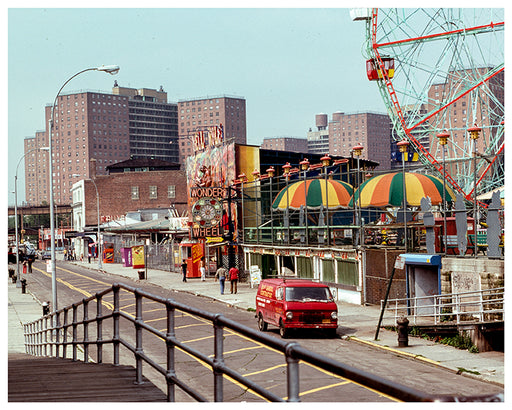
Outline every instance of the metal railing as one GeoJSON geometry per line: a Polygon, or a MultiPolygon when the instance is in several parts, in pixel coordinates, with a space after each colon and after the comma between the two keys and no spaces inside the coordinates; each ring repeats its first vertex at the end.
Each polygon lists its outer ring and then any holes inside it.
{"type": "Polygon", "coordinates": [[[389,299],[385,311],[392,312],[395,324],[398,318],[402,316],[407,316],[411,320],[413,324],[417,324],[421,320],[425,321],[430,320],[436,325],[442,322],[453,321],[459,324],[463,322],[504,321],[504,287],[500,287],[485,290],[462,292],[447,294],[417,297],[396,299],[389,299]]]}
{"type": "MultiPolygon", "coordinates": [[[[266,400],[279,402],[285,400],[254,382],[226,365],[224,358],[224,329],[228,329],[248,339],[269,347],[283,354],[286,364],[287,401],[295,402],[300,401],[299,361],[305,362],[401,401],[501,401],[501,395],[497,395],[473,398],[450,396],[435,396],[427,394],[344,364],[305,349],[296,342],[282,340],[252,329],[227,318],[221,314],[216,314],[182,304],[172,299],[163,298],[133,287],[117,283],[106,289],[65,308],[24,325],[26,352],[33,355],[52,356],[66,358],[68,348],[72,348],[72,360],[77,361],[79,345],[83,348],[84,361],[89,362],[90,347],[95,346],[97,363],[103,363],[103,346],[113,345],[113,365],[120,365],[120,347],[122,346],[133,353],[135,361],[135,381],[138,385],[143,382],[143,363],[148,364],[164,377],[167,385],[167,399],[172,402],[176,401],[176,386],[197,401],[207,401],[206,397],[180,378],[176,369],[175,357],[176,349],[180,349],[210,367],[213,374],[213,394],[215,402],[222,402],[224,398],[224,378],[229,377],[266,400]],[[175,331],[175,317],[177,312],[189,314],[213,323],[214,353],[211,357],[189,346],[177,338],[175,331]],[[167,331],[158,330],[143,320],[143,303],[145,299],[163,304],[166,310],[167,331]],[[166,366],[162,366],[143,349],[143,332],[149,332],[165,342],[166,366]],[[120,291],[125,291],[133,294],[135,301],[135,317],[120,310],[120,291]],[[135,343],[131,342],[121,334],[120,318],[130,322],[135,328],[135,343]],[[103,325],[108,319],[112,319],[112,335],[108,336],[103,330],[103,325]],[[96,313],[94,317],[89,317],[89,304],[96,301],[96,313]],[[95,339],[89,332],[90,326],[95,324],[96,331],[95,339]],[[112,294],[113,303],[105,302],[105,296],[112,294]],[[79,320],[79,306],[83,317],[79,320]],[[73,320],[68,320],[71,311],[73,320]],[[108,312],[103,311],[104,306],[108,308],[108,312]],[[80,327],[81,337],[77,336],[80,327]]],[[[129,334],[133,336],[133,332],[125,331],[129,334]]]]}

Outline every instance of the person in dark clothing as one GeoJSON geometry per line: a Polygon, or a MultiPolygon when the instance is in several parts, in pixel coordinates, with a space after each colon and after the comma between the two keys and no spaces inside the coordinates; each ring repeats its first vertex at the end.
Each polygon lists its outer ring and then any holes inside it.
{"type": "Polygon", "coordinates": [[[187,264],[185,260],[183,260],[183,262],[181,266],[182,270],[183,278],[183,282],[184,282],[188,281],[186,280],[187,270],[187,264]]]}

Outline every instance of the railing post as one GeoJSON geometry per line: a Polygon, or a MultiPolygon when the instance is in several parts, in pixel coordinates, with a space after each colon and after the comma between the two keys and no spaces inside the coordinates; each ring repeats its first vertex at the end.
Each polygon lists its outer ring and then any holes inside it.
{"type": "Polygon", "coordinates": [[[214,378],[214,402],[223,402],[223,372],[219,368],[224,365],[223,352],[223,326],[218,324],[218,319],[221,314],[217,314],[213,320],[214,328],[214,358],[213,362],[214,378]]]}
{"type": "Polygon", "coordinates": [[[60,311],[56,311],[54,316],[55,320],[54,335],[55,333],[55,357],[59,358],[60,350],[60,328],[59,330],[60,322],[60,311]]]}
{"type": "Polygon", "coordinates": [[[29,354],[31,353],[29,347],[30,349],[28,333],[30,325],[24,324],[23,323],[24,335],[24,339],[25,353],[29,354]]]}
{"type": "Polygon", "coordinates": [[[83,335],[83,339],[84,359],[84,363],[88,363],[89,352],[88,321],[88,302],[84,297],[83,302],[83,335]]]}
{"type": "Polygon", "coordinates": [[[73,361],[77,361],[77,347],[78,343],[77,336],[77,326],[78,314],[77,309],[78,311],[78,306],[74,303],[72,306],[72,359],[73,361]]]}
{"type": "Polygon", "coordinates": [[[137,289],[135,292],[136,302],[136,315],[135,319],[136,341],[135,355],[136,365],[136,384],[143,384],[143,376],[142,372],[143,362],[141,356],[143,353],[143,349],[142,342],[143,344],[142,334],[142,327],[139,325],[142,321],[142,297],[137,289]]]}
{"type": "Polygon", "coordinates": [[[119,353],[120,341],[119,326],[120,306],[120,302],[119,297],[120,287],[117,283],[112,286],[113,292],[113,300],[114,304],[113,317],[113,344],[114,364],[115,366],[119,365],[119,353]]]}
{"type": "Polygon", "coordinates": [[[299,360],[293,357],[292,347],[298,344],[296,342],[292,342],[287,345],[285,351],[287,366],[287,378],[288,402],[300,402],[299,393],[300,393],[299,364],[299,360]]]}
{"type": "Polygon", "coordinates": [[[102,297],[98,294],[96,294],[97,310],[96,320],[97,324],[97,344],[96,342],[97,350],[97,363],[102,363],[102,317],[101,319],[102,313],[102,297]]]}
{"type": "Polygon", "coordinates": [[[48,351],[47,352],[48,335],[48,318],[46,315],[44,318],[44,355],[46,358],[48,351]]]}
{"type": "Polygon", "coordinates": [[[62,350],[63,358],[65,359],[67,355],[67,338],[68,316],[68,311],[69,309],[67,307],[63,309],[63,341],[62,350]]]}
{"type": "Polygon", "coordinates": [[[176,374],[175,369],[175,347],[174,343],[175,335],[175,309],[172,305],[170,300],[166,302],[167,316],[167,332],[166,336],[167,358],[167,371],[166,375],[167,389],[167,401],[172,402],[176,402],[175,393],[175,384],[172,378],[174,378],[176,374]]]}

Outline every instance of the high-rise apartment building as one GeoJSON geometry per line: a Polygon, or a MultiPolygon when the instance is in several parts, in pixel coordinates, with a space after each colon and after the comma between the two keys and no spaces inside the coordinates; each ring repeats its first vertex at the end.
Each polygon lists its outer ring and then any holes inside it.
{"type": "MultiPolygon", "coordinates": [[[[128,159],[132,156],[136,158],[150,157],[175,162],[179,159],[176,143],[171,144],[172,139],[177,142],[177,105],[165,102],[167,94],[162,90],[136,89],[120,87],[115,83],[112,93],[93,92],[89,91],[60,95],[56,103],[52,140],[54,200],[56,204],[68,204],[72,202],[71,186],[77,181],[89,178],[93,175],[107,175],[107,166],[128,159]]],[[[26,161],[26,174],[28,178],[26,186],[26,200],[28,204],[37,205],[49,201],[49,190],[48,164],[43,151],[34,156],[29,155],[26,161]]],[[[28,138],[25,144],[25,153],[33,146],[48,146],[48,126],[52,111],[52,104],[45,107],[46,131],[36,133],[36,138],[28,138]]]]}
{"type": "Polygon", "coordinates": [[[138,89],[119,87],[116,81],[112,90],[114,95],[128,96],[129,118],[130,157],[134,159],[145,158],[152,158],[170,162],[179,163],[178,134],[177,103],[167,103],[167,94],[162,87],[158,90],[144,88],[138,89]]]}
{"type": "Polygon", "coordinates": [[[329,154],[335,156],[350,156],[353,146],[361,144],[364,148],[361,158],[379,162],[379,169],[389,169],[391,164],[390,156],[391,156],[390,146],[391,142],[391,123],[388,115],[368,112],[358,113],[350,113],[336,112],[332,114],[332,119],[327,123],[327,114],[320,114],[316,116],[316,123],[318,131],[314,132],[312,131],[308,132],[308,143],[310,151],[319,154],[329,154]],[[325,140],[328,135],[328,146],[325,140]]]}
{"type": "Polygon", "coordinates": [[[303,153],[308,153],[308,141],[306,138],[286,137],[275,137],[273,138],[264,138],[261,147],[263,149],[282,151],[296,152],[303,153]]]}
{"type": "Polygon", "coordinates": [[[194,146],[193,139],[195,134],[200,131],[207,131],[209,127],[222,125],[224,134],[224,141],[229,142],[234,142],[240,144],[246,144],[246,103],[245,99],[241,97],[219,96],[215,97],[210,97],[182,100],[178,101],[179,128],[179,143],[181,162],[183,164],[186,157],[194,154],[194,146]]]}

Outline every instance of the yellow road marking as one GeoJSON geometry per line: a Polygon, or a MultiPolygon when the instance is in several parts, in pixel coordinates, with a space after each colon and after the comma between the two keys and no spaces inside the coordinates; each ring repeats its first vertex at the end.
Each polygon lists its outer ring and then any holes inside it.
{"type": "Polygon", "coordinates": [[[282,367],[286,367],[288,365],[285,363],[278,365],[264,369],[262,370],[249,373],[243,375],[244,377],[248,377],[254,375],[263,373],[277,369],[282,367]]]}
{"type": "MultiPolygon", "coordinates": [[[[317,370],[329,375],[343,380],[342,382],[326,386],[321,387],[300,393],[300,396],[349,383],[352,383],[360,386],[367,390],[371,391],[382,397],[385,397],[391,400],[398,401],[394,398],[353,381],[349,380],[320,368],[314,365],[300,361],[304,364],[317,370]]],[[[227,333],[223,336],[231,336],[235,335],[241,338],[256,344],[258,346],[247,347],[223,353],[225,354],[235,353],[237,352],[262,348],[278,353],[282,355],[283,353],[275,349],[253,340],[248,337],[227,329],[227,333]]],[[[211,325],[210,321],[193,315],[187,312],[180,312],[182,316],[188,316],[193,318],[198,321],[203,322],[202,324],[193,324],[181,326],[176,328],[182,328],[194,326],[211,325]]],[[[88,277],[84,275],[56,266],[57,268],[79,277],[110,287],[112,284],[88,277]]],[[[244,390],[264,400],[268,400],[225,374],[223,377],[244,390]]],[[[81,289],[64,280],[57,278],[58,282],[88,297],[93,296],[88,291],[81,289]]],[[[248,374],[247,376],[262,373],[286,366],[286,363],[248,374]]],[[[180,348],[176,348],[191,357],[206,368],[212,370],[211,366],[203,362],[187,352],[180,348]]],[[[215,336],[211,336],[184,341],[183,343],[189,343],[213,338],[215,336]]],[[[113,311],[114,308],[113,304],[106,302],[102,300],[102,304],[113,311]]],[[[134,316],[123,310],[129,307],[135,306],[135,304],[131,304],[119,310],[132,317],[134,316]]],[[[51,278],[51,274],[34,267],[38,271],[51,278]]],[[[121,289],[122,291],[131,295],[131,292],[121,289]]],[[[167,309],[156,309],[151,311],[165,310],[167,309]]],[[[160,303],[155,301],[151,301],[148,303],[160,303]]],[[[150,321],[161,320],[159,319],[154,319],[150,321]]],[[[394,351],[394,349],[388,348],[389,350],[394,351]]],[[[405,352],[397,351],[403,354],[405,352]]],[[[162,340],[165,339],[158,337],[162,340]]]]}

